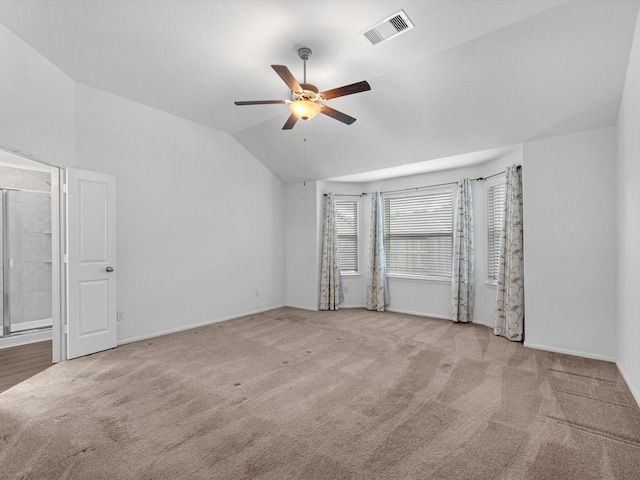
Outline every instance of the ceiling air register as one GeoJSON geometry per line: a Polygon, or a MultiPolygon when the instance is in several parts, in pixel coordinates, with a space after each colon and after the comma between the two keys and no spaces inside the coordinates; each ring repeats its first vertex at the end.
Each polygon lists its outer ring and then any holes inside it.
{"type": "Polygon", "coordinates": [[[403,10],[401,10],[373,26],[361,33],[372,45],[388,40],[414,28],[414,25],[403,10]]]}

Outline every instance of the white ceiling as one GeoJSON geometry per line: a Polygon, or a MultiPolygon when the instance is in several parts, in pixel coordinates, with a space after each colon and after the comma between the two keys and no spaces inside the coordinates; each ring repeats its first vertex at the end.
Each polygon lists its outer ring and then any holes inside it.
{"type": "MultiPolygon", "coordinates": [[[[304,168],[307,179],[325,179],[420,163],[581,130],[615,125],[638,11],[638,1],[589,0],[585,1],[261,1],[23,1],[1,0],[0,21],[75,80],[158,109],[229,133],[287,184],[302,181],[304,168]],[[302,63],[296,52],[305,45],[314,51],[307,65],[307,79],[322,91],[363,80],[369,81],[372,91],[330,100],[327,105],[359,119],[350,127],[323,115],[296,125],[292,131],[281,131],[289,112],[286,105],[234,106],[234,100],[290,99],[290,91],[269,65],[284,64],[302,81],[302,63]],[[360,33],[403,8],[416,28],[386,42],[371,46],[360,33]]],[[[438,160],[439,168],[447,168],[447,162],[438,160]]]]}

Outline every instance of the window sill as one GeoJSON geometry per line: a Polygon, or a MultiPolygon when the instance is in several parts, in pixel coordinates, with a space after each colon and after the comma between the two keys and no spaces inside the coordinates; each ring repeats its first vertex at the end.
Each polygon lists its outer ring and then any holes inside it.
{"type": "Polygon", "coordinates": [[[342,273],[341,271],[341,277],[345,278],[357,278],[361,277],[361,274],[359,273],[342,273]]]}
{"type": "Polygon", "coordinates": [[[393,274],[387,274],[387,278],[391,279],[395,279],[413,281],[427,282],[436,283],[444,283],[451,284],[451,278],[441,277],[420,277],[407,275],[393,274]]]}
{"type": "Polygon", "coordinates": [[[494,288],[497,288],[497,282],[487,281],[485,283],[486,286],[494,288]]]}

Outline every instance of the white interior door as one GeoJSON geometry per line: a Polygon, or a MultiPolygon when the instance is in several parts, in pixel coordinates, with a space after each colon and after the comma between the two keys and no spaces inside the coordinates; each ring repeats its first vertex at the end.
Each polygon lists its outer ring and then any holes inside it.
{"type": "Polygon", "coordinates": [[[74,358],[115,347],[117,343],[116,324],[116,287],[115,176],[76,169],[67,169],[66,181],[67,227],[67,358],[74,358]]]}

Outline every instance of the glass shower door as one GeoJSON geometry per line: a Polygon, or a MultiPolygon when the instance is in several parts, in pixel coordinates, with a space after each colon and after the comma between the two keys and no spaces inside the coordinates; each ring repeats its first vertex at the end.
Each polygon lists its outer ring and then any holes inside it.
{"type": "MultiPolygon", "coordinates": [[[[51,247],[51,215],[50,192],[32,189],[14,189],[5,187],[0,190],[0,218],[2,262],[1,289],[2,295],[1,328],[0,336],[24,333],[51,327],[52,323],[51,306],[52,278],[51,247]]],[[[43,184],[47,186],[46,177],[39,172],[29,172],[30,176],[38,179],[41,175],[43,184]]]]}
{"type": "Polygon", "coordinates": [[[1,239],[2,245],[2,295],[2,336],[9,336],[12,332],[12,307],[15,308],[15,302],[12,296],[13,289],[11,283],[22,280],[13,272],[14,262],[14,255],[11,248],[13,243],[16,241],[15,232],[21,230],[16,221],[20,219],[16,212],[12,202],[20,192],[10,189],[0,189],[1,195],[1,217],[0,228],[2,231],[1,239]]]}

